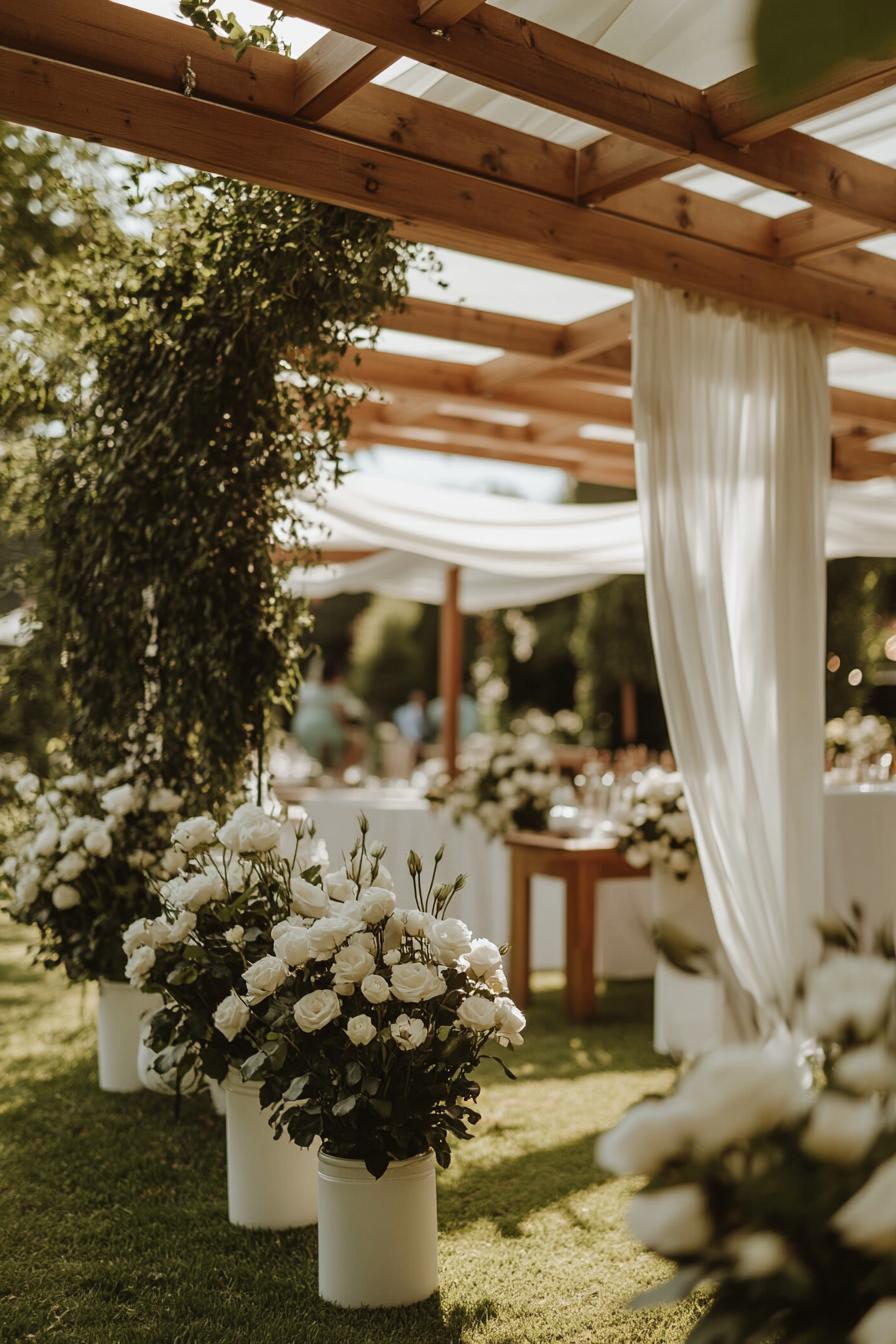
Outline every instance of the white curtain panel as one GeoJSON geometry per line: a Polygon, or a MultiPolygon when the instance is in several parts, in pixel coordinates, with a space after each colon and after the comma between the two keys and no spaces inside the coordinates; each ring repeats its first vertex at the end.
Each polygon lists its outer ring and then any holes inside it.
{"type": "Polygon", "coordinates": [[[633,385],[638,493],[641,505],[651,626],[673,749],[684,778],[709,896],[723,946],[740,983],[755,999],[765,1028],[773,1027],[789,1009],[796,976],[814,952],[812,920],[823,908],[822,773],[825,594],[825,511],[829,469],[830,415],[826,373],[827,333],[809,325],[730,307],[641,281],[635,287],[633,385]]]}

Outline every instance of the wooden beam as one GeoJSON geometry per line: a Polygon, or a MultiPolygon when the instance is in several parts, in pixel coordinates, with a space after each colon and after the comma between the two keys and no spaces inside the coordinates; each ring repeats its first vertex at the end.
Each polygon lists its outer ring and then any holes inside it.
{"type": "Polygon", "coordinates": [[[706,98],[712,120],[719,136],[741,144],[754,142],[890,87],[896,82],[896,62],[891,58],[875,61],[850,61],[838,63],[834,69],[808,89],[800,91],[798,98],[773,104],[761,93],[756,70],[753,66],[718,83],[706,90],[706,98]]]}
{"type": "Polygon", "coordinates": [[[832,321],[853,332],[896,343],[896,303],[858,292],[854,286],[801,274],[761,258],[747,257],[697,239],[675,236],[642,221],[625,220],[381,151],[375,153],[340,136],[246,112],[6,49],[0,56],[0,116],[108,143],[391,218],[402,235],[533,265],[552,265],[572,273],[617,283],[637,274],[810,318],[832,321]]]}
{"type": "Polygon", "coordinates": [[[435,38],[417,23],[414,0],[389,0],[388,4],[365,0],[282,0],[286,11],[413,57],[426,64],[676,156],[684,156],[884,228],[896,227],[896,176],[890,168],[790,129],[748,146],[737,146],[715,134],[705,99],[700,90],[487,4],[453,28],[450,42],[435,38]]]}
{"type": "Polygon", "coordinates": [[[578,152],[576,194],[578,201],[583,204],[598,204],[620,192],[669,174],[688,165],[689,159],[670,156],[667,152],[637,143],[618,135],[609,135],[592,142],[578,152]]]}
{"type": "MultiPolygon", "coordinates": [[[[655,180],[615,195],[603,204],[601,209],[633,219],[646,219],[674,234],[699,238],[720,243],[733,249],[771,258],[776,255],[775,221],[755,211],[691,190],[680,184],[655,180]]],[[[851,229],[859,227],[849,223],[851,229]]]]}
{"type": "Polygon", "coordinates": [[[408,298],[401,311],[385,314],[380,321],[384,328],[466,343],[494,347],[520,354],[549,357],[556,353],[562,342],[564,329],[561,325],[529,319],[519,318],[453,303],[408,298]]]}
{"type": "Polygon", "coordinates": [[[851,245],[879,233],[879,228],[822,210],[808,208],[794,212],[772,221],[774,244],[774,254],[779,260],[807,261],[851,245]]]}
{"type": "Polygon", "coordinates": [[[893,258],[860,248],[849,248],[814,258],[806,264],[812,270],[853,283],[868,292],[896,295],[896,262],[893,258]]]}
{"type": "Polygon", "coordinates": [[[330,112],[395,62],[394,54],[335,32],[328,32],[296,61],[294,115],[307,120],[316,120],[330,112]]]}

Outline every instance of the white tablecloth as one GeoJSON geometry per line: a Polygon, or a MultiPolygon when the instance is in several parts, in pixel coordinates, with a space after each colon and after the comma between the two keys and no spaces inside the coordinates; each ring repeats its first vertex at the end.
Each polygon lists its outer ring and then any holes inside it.
{"type": "MultiPolygon", "coordinates": [[[[303,793],[302,802],[328,846],[332,862],[349,851],[358,835],[357,818],[362,811],[370,822],[369,844],[378,842],[387,846],[385,862],[396,881],[400,901],[409,901],[410,889],[405,864],[408,851],[413,848],[427,865],[441,844],[446,848],[440,871],[446,880],[463,871],[468,881],[452,903],[451,913],[467,922],[477,936],[489,938],[500,945],[509,942],[509,858],[502,841],[489,841],[479,823],[468,817],[459,827],[412,791],[387,787],[375,790],[325,789],[303,793]]],[[[651,938],[652,906],[649,880],[613,880],[601,884],[597,900],[596,974],[610,978],[645,978],[652,975],[657,960],[651,938]]],[[[564,904],[562,882],[548,877],[533,880],[532,966],[537,969],[561,968],[564,963],[564,904]]]]}
{"type": "Polygon", "coordinates": [[[896,782],[884,784],[865,784],[830,786],[825,789],[825,849],[826,905],[829,911],[838,912],[849,919],[856,904],[863,910],[865,931],[872,935],[885,924],[891,925],[896,917],[896,782]]]}

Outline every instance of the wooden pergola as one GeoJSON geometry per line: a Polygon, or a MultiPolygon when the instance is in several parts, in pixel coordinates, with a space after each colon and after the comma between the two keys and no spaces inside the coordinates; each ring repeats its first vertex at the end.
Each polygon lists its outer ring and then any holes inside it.
{"type": "MultiPolygon", "coordinates": [[[[0,0],[0,117],[387,217],[401,237],[625,287],[641,276],[831,325],[840,346],[896,354],[896,261],[856,246],[865,239],[896,231],[896,170],[793,128],[810,118],[896,85],[896,59],[843,65],[821,84],[771,112],[762,104],[751,69],[701,90],[478,0],[278,0],[280,9],[330,30],[299,58],[251,49],[240,58],[195,28],[104,0],[0,0]],[[579,150],[371,82],[401,55],[594,128],[594,140],[579,150]],[[700,164],[789,195],[806,207],[776,220],[664,179],[686,166],[700,164]]],[[[630,307],[627,303],[565,326],[417,299],[384,321],[387,328],[499,348],[501,356],[478,366],[370,351],[345,357],[346,379],[367,383],[375,393],[356,413],[349,448],[382,444],[559,467],[582,481],[634,485],[630,383],[630,307]]],[[[843,479],[894,474],[896,457],[875,447],[875,441],[896,432],[896,400],[834,387],[832,391],[832,470],[843,479]]],[[[445,616],[446,645],[457,642],[456,622],[445,616]]]]}

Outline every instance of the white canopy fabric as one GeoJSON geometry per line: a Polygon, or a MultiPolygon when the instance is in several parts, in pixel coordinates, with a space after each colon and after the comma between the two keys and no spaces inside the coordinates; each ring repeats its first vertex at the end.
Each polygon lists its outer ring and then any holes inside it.
{"type": "MultiPolygon", "coordinates": [[[[304,509],[320,552],[353,550],[377,552],[351,563],[323,564],[293,570],[289,580],[295,594],[322,599],[343,592],[369,592],[434,604],[443,602],[447,567],[460,567],[460,609],[468,614],[512,606],[529,606],[592,588],[620,574],[644,573],[644,546],[637,502],[606,505],[540,504],[514,498],[435,488],[357,474],[346,479],[322,506],[309,504],[304,509]]],[[[830,492],[827,526],[827,558],[896,555],[896,481],[889,478],[862,482],[834,482],[830,492]]]]}

